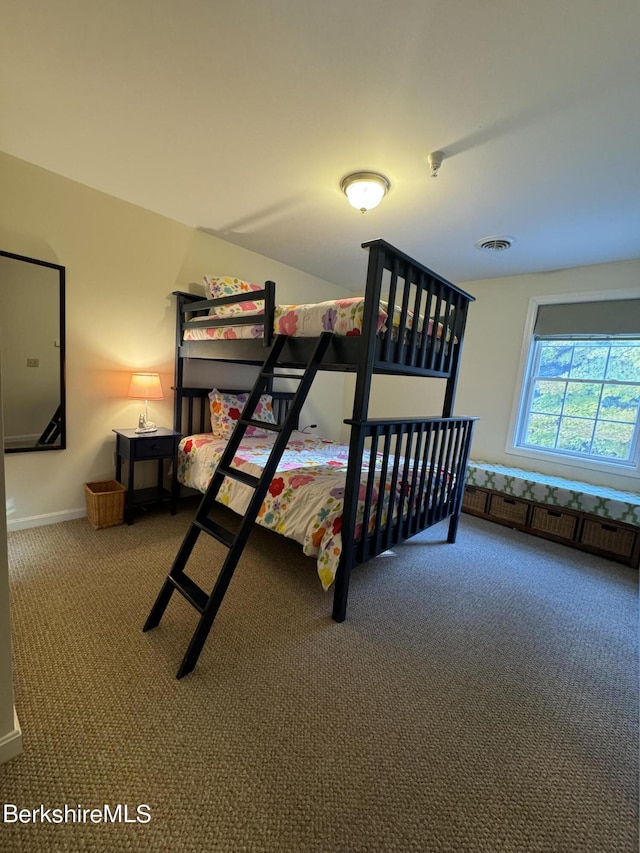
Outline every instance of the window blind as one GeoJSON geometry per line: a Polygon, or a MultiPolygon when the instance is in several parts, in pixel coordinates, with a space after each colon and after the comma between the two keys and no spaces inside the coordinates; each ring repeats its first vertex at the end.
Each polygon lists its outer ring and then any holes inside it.
{"type": "Polygon", "coordinates": [[[640,299],[627,299],[539,305],[533,333],[538,336],[605,335],[640,335],[640,299]]]}

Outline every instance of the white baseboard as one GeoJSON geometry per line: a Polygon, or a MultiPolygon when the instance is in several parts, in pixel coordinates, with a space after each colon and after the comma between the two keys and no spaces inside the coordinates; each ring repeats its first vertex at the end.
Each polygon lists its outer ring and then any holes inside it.
{"type": "Polygon", "coordinates": [[[22,752],[22,734],[17,715],[14,708],[14,727],[12,731],[0,738],[0,766],[18,755],[22,752]]]}
{"type": "Polygon", "coordinates": [[[87,515],[86,506],[80,509],[69,510],[34,516],[12,519],[7,518],[7,532],[52,524],[84,517],[87,515]]]}

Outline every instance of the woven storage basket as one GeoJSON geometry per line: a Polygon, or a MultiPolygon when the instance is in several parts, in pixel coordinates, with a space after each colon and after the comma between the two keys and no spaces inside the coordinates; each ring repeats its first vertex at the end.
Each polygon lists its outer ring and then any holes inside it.
{"type": "Polygon", "coordinates": [[[95,529],[99,529],[122,524],[123,522],[126,487],[114,480],[84,484],[88,519],[95,529]]]}
{"type": "Polygon", "coordinates": [[[571,540],[573,539],[577,524],[577,517],[569,513],[567,513],[551,508],[534,506],[530,525],[532,529],[537,530],[571,540]]]}
{"type": "Polygon", "coordinates": [[[492,493],[490,500],[489,511],[490,515],[504,520],[510,522],[523,525],[526,524],[529,504],[514,498],[492,493]]]}
{"type": "Polygon", "coordinates": [[[466,486],[463,496],[463,509],[485,513],[486,509],[488,492],[470,486],[466,486]]]}
{"type": "Polygon", "coordinates": [[[631,556],[635,537],[633,531],[605,522],[598,522],[586,519],[582,533],[581,542],[587,545],[625,557],[631,556]]]}

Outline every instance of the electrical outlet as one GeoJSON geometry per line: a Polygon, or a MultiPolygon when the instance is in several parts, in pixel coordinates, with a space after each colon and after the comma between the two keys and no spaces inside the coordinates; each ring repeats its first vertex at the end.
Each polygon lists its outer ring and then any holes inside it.
{"type": "Polygon", "coordinates": [[[26,365],[28,367],[32,367],[36,368],[39,367],[39,359],[37,358],[27,358],[26,365]]]}

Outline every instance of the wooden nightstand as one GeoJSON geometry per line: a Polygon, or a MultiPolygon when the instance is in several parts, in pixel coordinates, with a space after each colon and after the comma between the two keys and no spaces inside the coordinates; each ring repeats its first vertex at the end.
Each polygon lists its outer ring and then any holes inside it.
{"type": "Polygon", "coordinates": [[[175,515],[179,488],[176,475],[177,461],[177,449],[181,433],[165,428],[158,428],[154,433],[139,434],[133,429],[113,429],[116,436],[116,456],[115,479],[121,483],[122,459],[128,460],[128,469],[127,486],[125,520],[130,526],[133,522],[133,508],[167,500],[170,501],[171,515],[175,515]],[[158,478],[156,487],[134,490],[134,473],[136,461],[158,460],[158,478]],[[163,488],[163,463],[164,459],[171,459],[173,463],[173,473],[172,486],[170,490],[163,488]]]}

